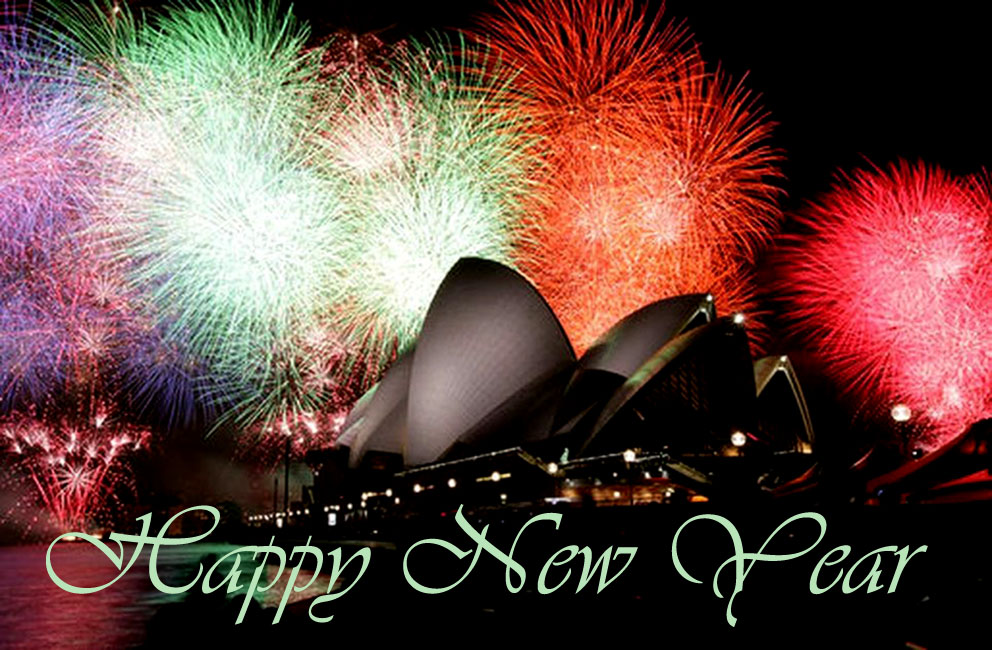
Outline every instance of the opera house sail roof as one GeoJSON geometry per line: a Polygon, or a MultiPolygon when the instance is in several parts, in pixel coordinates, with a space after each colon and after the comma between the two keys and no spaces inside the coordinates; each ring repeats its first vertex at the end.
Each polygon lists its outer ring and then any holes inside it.
{"type": "MultiPolygon", "coordinates": [[[[427,467],[488,458],[512,452],[531,465],[556,468],[558,464],[627,453],[656,454],[683,467],[706,457],[740,456],[744,452],[763,455],[808,451],[814,437],[796,376],[786,357],[769,357],[753,362],[747,331],[740,317],[719,316],[712,295],[702,293],[668,297],[636,310],[610,328],[578,360],[554,312],[527,279],[506,266],[476,257],[459,260],[441,283],[427,313],[416,345],[398,358],[376,386],[358,402],[346,422],[338,445],[350,447],[350,466],[361,467],[368,453],[389,454],[416,473],[427,467]]],[[[685,475],[706,475],[687,468],[685,475]]]]}

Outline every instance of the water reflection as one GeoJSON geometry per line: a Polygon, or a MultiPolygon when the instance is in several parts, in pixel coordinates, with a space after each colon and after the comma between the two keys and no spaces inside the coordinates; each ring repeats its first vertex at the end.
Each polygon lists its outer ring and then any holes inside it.
{"type": "MultiPolygon", "coordinates": [[[[65,592],[52,582],[45,569],[46,546],[0,547],[0,580],[3,596],[0,600],[0,648],[53,648],[134,647],[181,635],[191,638],[200,634],[197,623],[211,623],[230,634],[243,599],[240,594],[227,603],[222,593],[203,596],[198,586],[187,595],[168,595],[153,589],[148,576],[149,550],[144,550],[131,570],[113,585],[95,594],[78,595],[65,592]],[[183,624],[184,630],[175,630],[176,624],[183,624]]],[[[99,550],[86,543],[62,543],[53,549],[52,564],[57,574],[70,584],[80,586],[96,586],[111,581],[119,572],[99,550]]],[[[186,585],[195,578],[197,565],[204,562],[204,571],[220,557],[235,549],[234,545],[199,544],[160,548],[156,565],[162,581],[169,585],[186,585]]],[[[274,587],[260,595],[252,610],[277,606],[287,579],[287,570],[274,587]]],[[[327,592],[327,578],[318,579],[305,592],[292,594],[291,603],[327,592]]],[[[255,565],[249,553],[241,559],[242,585],[248,584],[255,565]]],[[[254,627],[253,623],[271,624],[272,611],[246,616],[246,628],[254,627]]],[[[231,557],[212,576],[213,585],[223,578],[232,561],[231,557]]],[[[314,574],[302,570],[297,584],[305,584],[314,574]]],[[[266,582],[272,579],[277,567],[267,567],[266,582]]],[[[129,547],[124,557],[126,564],[132,551],[129,547]]]]}

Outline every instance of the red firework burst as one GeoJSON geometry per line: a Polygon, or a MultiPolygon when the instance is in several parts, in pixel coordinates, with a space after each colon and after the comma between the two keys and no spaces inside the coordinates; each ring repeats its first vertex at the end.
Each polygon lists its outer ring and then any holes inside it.
{"type": "Polygon", "coordinates": [[[30,417],[10,416],[0,423],[0,440],[12,469],[12,475],[22,480],[34,496],[32,500],[48,514],[60,531],[86,531],[121,487],[126,486],[131,480],[127,467],[126,457],[145,446],[149,433],[146,429],[115,422],[103,411],[99,411],[93,422],[78,427],[68,421],[52,425],[30,417]]]}
{"type": "Polygon", "coordinates": [[[989,231],[990,195],[986,182],[953,177],[938,168],[901,162],[883,170],[858,171],[841,177],[832,190],[798,216],[810,233],[789,240],[782,267],[784,292],[790,301],[796,331],[805,336],[840,382],[866,404],[886,413],[896,402],[906,405],[897,418],[912,414],[925,446],[935,446],[975,420],[989,416],[992,396],[992,328],[988,327],[992,304],[992,238],[989,231]]]}
{"type": "Polygon", "coordinates": [[[578,351],[584,349],[613,323],[631,311],[660,298],[681,293],[712,291],[724,309],[747,310],[753,305],[748,269],[780,216],[775,202],[780,190],[769,181],[779,176],[778,154],[765,143],[772,127],[746,90],[721,73],[709,74],[679,26],[663,25],[658,15],[652,20],[631,1],[586,3],[545,0],[507,8],[483,23],[492,33],[492,46],[506,65],[517,71],[520,106],[532,116],[544,160],[532,211],[536,216],[521,248],[520,265],[551,303],[578,351]]]}

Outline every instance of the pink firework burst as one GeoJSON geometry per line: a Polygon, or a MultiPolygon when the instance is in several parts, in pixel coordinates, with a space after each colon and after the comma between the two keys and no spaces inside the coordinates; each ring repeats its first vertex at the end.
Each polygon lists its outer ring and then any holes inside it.
{"type": "Polygon", "coordinates": [[[127,457],[146,446],[149,434],[146,429],[114,421],[102,408],[87,426],[76,426],[67,421],[51,424],[32,417],[10,416],[0,422],[0,441],[12,472],[10,478],[18,478],[33,496],[31,501],[49,515],[53,524],[61,531],[85,531],[91,526],[120,490],[131,483],[127,457]]]}
{"type": "Polygon", "coordinates": [[[961,431],[965,426],[992,413],[992,247],[989,187],[983,180],[956,178],[936,167],[901,162],[886,169],[861,170],[841,177],[833,189],[798,216],[809,232],[788,241],[783,268],[783,289],[791,303],[795,329],[815,348],[840,383],[876,412],[887,413],[897,404],[902,405],[892,415],[900,420],[911,417],[921,445],[933,448],[961,431]]]}

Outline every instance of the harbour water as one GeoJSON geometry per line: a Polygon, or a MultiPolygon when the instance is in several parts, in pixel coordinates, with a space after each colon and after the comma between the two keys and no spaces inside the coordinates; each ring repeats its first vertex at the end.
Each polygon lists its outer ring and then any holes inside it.
{"type": "MultiPolygon", "coordinates": [[[[0,547],[0,648],[59,648],[125,648],[138,647],[145,643],[154,617],[170,603],[179,603],[191,596],[164,594],[153,588],[149,578],[149,551],[143,551],[131,569],[113,585],[96,593],[80,595],[68,593],[55,584],[46,571],[46,545],[0,547]]],[[[62,579],[75,586],[99,586],[112,580],[120,573],[98,549],[87,543],[60,543],[52,552],[52,567],[62,579]]],[[[235,549],[234,545],[212,544],[197,544],[161,548],[156,565],[160,577],[165,584],[176,586],[188,584],[195,578],[198,566],[203,563],[206,569],[218,558],[235,549]]],[[[258,604],[266,608],[276,605],[284,587],[278,583],[260,597],[258,604]]],[[[312,597],[327,590],[327,581],[317,579],[310,590],[293,595],[291,602],[312,597]]],[[[241,569],[246,577],[255,569],[250,555],[242,558],[241,569]]],[[[227,573],[219,570],[211,581],[216,583],[227,573]]],[[[125,565],[130,558],[132,549],[126,548],[125,565]]],[[[300,583],[309,579],[305,571],[301,573],[300,583]]],[[[235,615],[239,608],[235,603],[231,610],[235,615]]],[[[196,597],[199,585],[191,593],[196,597]]],[[[235,595],[239,604],[243,596],[235,595]]]]}

